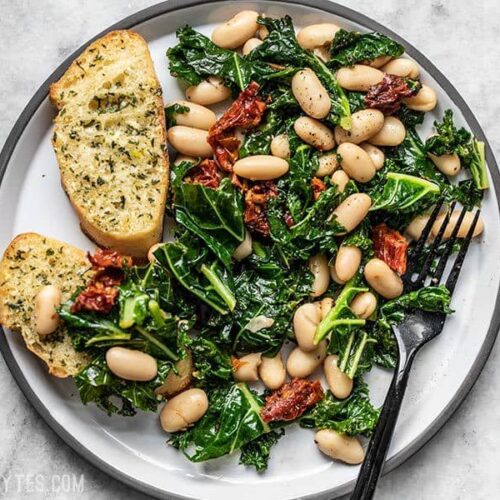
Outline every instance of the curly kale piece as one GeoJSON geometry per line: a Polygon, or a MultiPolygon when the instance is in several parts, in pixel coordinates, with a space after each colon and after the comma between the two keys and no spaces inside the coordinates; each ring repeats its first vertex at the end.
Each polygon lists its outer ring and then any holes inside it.
{"type": "Polygon", "coordinates": [[[241,449],[240,464],[255,467],[256,471],[261,472],[267,470],[270,457],[271,449],[285,433],[284,429],[280,429],[280,430],[267,433],[252,441],[245,445],[241,449]]]}

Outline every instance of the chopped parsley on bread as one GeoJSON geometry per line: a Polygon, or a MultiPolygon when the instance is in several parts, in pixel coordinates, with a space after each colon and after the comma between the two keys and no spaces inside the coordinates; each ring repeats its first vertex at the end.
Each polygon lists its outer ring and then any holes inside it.
{"type": "Polygon", "coordinates": [[[93,275],[90,264],[83,251],[65,243],[33,233],[24,233],[16,237],[6,250],[0,265],[0,324],[8,329],[21,333],[28,349],[34,353],[46,363],[51,374],[58,377],[66,377],[75,375],[91,361],[87,354],[75,351],[63,324],[53,333],[42,337],[36,332],[34,309],[36,295],[45,285],[55,285],[61,290],[63,302],[69,299],[71,295],[78,287],[86,285],[93,275]]]}
{"type": "Polygon", "coordinates": [[[113,31],[91,44],[70,66],[61,79],[50,87],[50,98],[58,110],[52,142],[60,168],[62,184],[80,219],[82,230],[99,245],[138,258],[146,257],[148,249],[161,239],[168,184],[168,158],[166,150],[165,118],[160,87],[147,44],[143,38],[132,30],[113,31]]]}

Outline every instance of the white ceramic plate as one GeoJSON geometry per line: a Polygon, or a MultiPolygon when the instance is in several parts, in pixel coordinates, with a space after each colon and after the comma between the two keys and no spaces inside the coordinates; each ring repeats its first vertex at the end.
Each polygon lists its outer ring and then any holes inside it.
{"type": "MultiPolygon", "coordinates": [[[[312,431],[290,428],[274,450],[269,471],[260,475],[237,465],[238,457],[229,457],[199,465],[190,464],[181,454],[165,445],[166,436],[159,428],[157,415],[142,414],[132,419],[117,417],[110,418],[92,406],[82,407],[72,381],[62,381],[48,376],[45,367],[27,351],[18,335],[8,332],[0,337],[0,346],[11,371],[26,395],[51,427],[75,450],[97,466],[124,482],[151,495],[205,499],[282,500],[301,497],[332,498],[351,489],[359,468],[330,462],[315,448],[312,431]]],[[[480,243],[472,244],[453,302],[456,314],[448,319],[444,332],[418,355],[386,465],[386,471],[401,463],[424,444],[443,424],[463,399],[477,377],[493,344],[499,324],[499,316],[495,312],[500,279],[500,264],[497,257],[500,244],[498,195],[500,180],[491,151],[486,149],[494,187],[486,195],[483,212],[487,228],[480,243]]],[[[47,98],[48,85],[59,78],[76,54],[58,68],[32,99],[14,127],[0,158],[0,171],[3,175],[0,187],[0,248],[4,249],[15,234],[27,231],[39,232],[87,249],[94,246],[80,231],[77,219],[60,185],[57,164],[50,142],[54,112],[47,98]]],[[[292,15],[297,27],[314,23],[332,21],[349,29],[381,31],[399,40],[423,69],[421,78],[438,91],[439,106],[426,120],[425,136],[435,118],[440,118],[445,108],[453,109],[458,122],[465,125],[484,141],[480,127],[461,98],[440,72],[417,51],[385,28],[357,13],[324,0],[308,0],[306,6],[296,2],[205,2],[198,0],[169,1],[138,13],[110,28],[133,28],[147,39],[166,100],[183,97],[178,85],[168,74],[165,50],[175,43],[175,28],[189,23],[208,35],[215,24],[227,19],[242,8],[252,8],[271,16],[292,15]]],[[[391,375],[375,368],[368,378],[375,404],[381,404],[391,375]]]]}

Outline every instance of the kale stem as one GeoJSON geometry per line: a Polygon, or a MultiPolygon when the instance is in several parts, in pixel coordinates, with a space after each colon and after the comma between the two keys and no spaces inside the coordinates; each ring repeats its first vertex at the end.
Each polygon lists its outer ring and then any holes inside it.
{"type": "Polygon", "coordinates": [[[114,333],[112,335],[108,334],[103,334],[94,336],[85,343],[85,347],[89,347],[97,343],[104,341],[130,340],[131,334],[127,332],[122,332],[118,334],[114,333]]]}
{"type": "Polygon", "coordinates": [[[339,368],[342,372],[345,372],[346,370],[352,345],[354,340],[354,332],[352,332],[349,337],[349,339],[346,348],[345,348],[339,368]]]}
{"type": "Polygon", "coordinates": [[[230,311],[234,310],[236,303],[236,299],[232,293],[229,289],[219,277],[216,272],[205,264],[202,264],[201,271],[211,284],[214,288],[214,289],[227,305],[229,307],[230,311]]]}
{"type": "Polygon", "coordinates": [[[361,356],[365,348],[367,341],[368,336],[366,332],[362,333],[362,338],[355,352],[351,365],[346,373],[349,378],[353,379],[357,370],[361,356]]]}
{"type": "Polygon", "coordinates": [[[150,313],[152,316],[157,326],[161,328],[165,325],[165,320],[162,314],[162,312],[157,301],[155,300],[150,300],[148,304],[148,308],[150,313]]]}
{"type": "Polygon", "coordinates": [[[175,362],[179,359],[177,355],[161,342],[153,335],[149,333],[146,329],[140,326],[136,325],[135,328],[138,333],[142,336],[149,342],[154,345],[163,352],[164,352],[167,357],[175,362]]]}

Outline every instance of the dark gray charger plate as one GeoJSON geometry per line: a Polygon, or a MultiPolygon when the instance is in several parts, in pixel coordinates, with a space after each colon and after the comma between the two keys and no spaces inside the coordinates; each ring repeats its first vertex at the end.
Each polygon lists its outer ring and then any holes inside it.
{"type": "MultiPolygon", "coordinates": [[[[326,0],[273,0],[282,3],[305,5],[325,11],[362,25],[372,30],[386,34],[404,45],[407,53],[424,67],[441,86],[460,110],[477,138],[486,143],[486,156],[500,212],[500,174],[490,146],[479,124],[468,106],[450,82],[429,60],[410,44],[386,27],[351,9],[326,0]]],[[[20,115],[7,139],[0,155],[0,184],[6,171],[12,154],[22,133],[33,115],[48,95],[49,85],[60,78],[74,59],[93,41],[110,31],[118,29],[128,29],[156,17],[201,4],[221,2],[225,0],[169,0],[145,9],[118,22],[94,37],[67,58],[40,87],[20,115]]],[[[164,492],[121,472],[99,458],[86,448],[60,425],[51,415],[27,382],[15,359],[4,335],[0,335],[0,350],[14,378],[24,394],[47,424],[73,449],[92,464],[113,477],[137,490],[159,498],[165,498],[164,492]]],[[[488,332],[477,358],[455,397],[420,437],[385,463],[384,474],[395,469],[427,443],[450,418],[467,396],[480,374],[487,360],[496,339],[500,325],[500,289],[497,294],[495,311],[490,323],[488,332]]],[[[354,481],[346,485],[344,494],[352,489],[354,481]]],[[[325,492],[324,498],[329,498],[328,492],[325,492]]]]}

